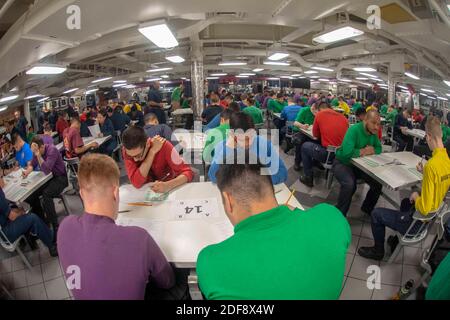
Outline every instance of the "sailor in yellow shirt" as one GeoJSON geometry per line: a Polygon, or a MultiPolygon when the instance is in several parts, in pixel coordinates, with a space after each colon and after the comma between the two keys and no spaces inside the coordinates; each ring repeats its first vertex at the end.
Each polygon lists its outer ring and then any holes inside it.
{"type": "MultiPolygon", "coordinates": [[[[133,103],[129,103],[131,104],[127,104],[123,109],[123,111],[126,115],[127,114],[131,112],[131,110],[133,103]]],[[[142,112],[142,107],[137,103],[135,103],[137,110],[142,112]]]]}
{"type": "MultiPolygon", "coordinates": [[[[380,208],[375,209],[372,213],[372,231],[375,243],[374,247],[363,247],[359,249],[358,253],[365,258],[376,260],[382,260],[384,256],[385,228],[386,226],[404,235],[413,222],[412,214],[416,211],[425,216],[437,210],[442,204],[450,186],[450,160],[442,141],[442,130],[439,119],[435,117],[430,117],[427,122],[426,127],[426,141],[433,153],[432,157],[424,167],[420,162],[417,167],[418,172],[423,172],[423,178],[421,194],[414,192],[409,199],[404,200],[402,204],[402,209],[400,212],[395,210],[380,208]]],[[[412,232],[417,231],[422,223],[417,221],[413,227],[412,232]]]]}
{"type": "Polygon", "coordinates": [[[339,108],[343,110],[344,110],[344,115],[346,115],[346,116],[350,115],[350,109],[349,105],[345,102],[343,97],[341,97],[343,96],[339,97],[339,104],[338,108],[339,108]]]}
{"type": "Polygon", "coordinates": [[[367,106],[366,113],[370,111],[371,110],[379,111],[378,110],[378,109],[376,105],[372,105],[368,107],[367,106]]]}

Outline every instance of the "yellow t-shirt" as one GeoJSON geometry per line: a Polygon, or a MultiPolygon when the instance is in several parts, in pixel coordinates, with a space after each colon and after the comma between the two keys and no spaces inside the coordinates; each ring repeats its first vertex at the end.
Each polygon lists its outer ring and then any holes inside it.
{"type": "Polygon", "coordinates": [[[368,111],[373,110],[379,111],[378,110],[377,108],[373,106],[369,106],[368,108],[367,106],[366,112],[370,112],[368,111]]]}
{"type": "MultiPolygon", "coordinates": [[[[131,108],[132,106],[128,104],[123,108],[124,113],[127,114],[130,112],[131,112],[131,108]]],[[[142,113],[142,107],[138,104],[136,102],[136,104],[138,111],[141,111],[142,113]]]]}
{"type": "Polygon", "coordinates": [[[339,108],[343,109],[344,110],[344,114],[347,115],[351,114],[350,113],[350,108],[348,104],[345,102],[343,101],[339,103],[339,108]]]}
{"type": "Polygon", "coordinates": [[[424,171],[421,196],[416,199],[415,206],[420,213],[425,216],[432,212],[436,211],[442,203],[450,187],[450,160],[445,148],[438,148],[433,151],[433,156],[427,163],[424,168],[424,171]]]}

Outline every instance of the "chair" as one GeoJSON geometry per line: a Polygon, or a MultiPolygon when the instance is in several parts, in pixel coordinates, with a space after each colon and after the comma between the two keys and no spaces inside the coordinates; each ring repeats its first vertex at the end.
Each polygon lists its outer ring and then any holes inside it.
{"type": "Polygon", "coordinates": [[[439,208],[435,211],[430,213],[426,216],[416,211],[413,215],[413,220],[411,224],[406,233],[402,235],[402,234],[396,231],[396,235],[399,239],[399,243],[394,251],[388,261],[389,264],[392,264],[404,246],[411,246],[419,243],[423,241],[427,236],[430,228],[435,220],[447,210],[447,205],[443,202],[439,208]]]}
{"type": "Polygon", "coordinates": [[[332,169],[333,168],[333,164],[336,152],[341,147],[332,146],[328,146],[327,149],[327,158],[325,163],[322,163],[322,165],[326,170],[326,185],[328,189],[331,189],[332,184],[334,176],[332,169]]]}
{"type": "Polygon", "coordinates": [[[0,228],[0,245],[7,251],[11,253],[13,252],[17,252],[26,266],[29,270],[32,270],[32,267],[29,261],[22,251],[19,246],[20,241],[23,239],[27,243],[28,243],[25,236],[24,235],[20,236],[17,240],[12,243],[7,237],[3,231],[1,225],[0,228]]]}
{"type": "Polygon", "coordinates": [[[348,120],[350,125],[353,125],[357,123],[357,120],[355,115],[349,115],[349,116],[348,120]]]}
{"type": "Polygon", "coordinates": [[[115,155],[116,153],[118,161],[121,162],[122,160],[122,156],[121,152],[122,146],[122,134],[120,130],[117,130],[115,133],[116,138],[117,142],[117,146],[113,151],[113,155],[115,155]]]}
{"type": "Polygon", "coordinates": [[[68,181],[70,188],[69,190],[66,189],[65,191],[73,190],[76,191],[78,190],[78,185],[77,180],[78,182],[78,177],[77,173],[78,171],[78,167],[80,163],[80,159],[78,157],[69,159],[65,157],[64,158],[64,162],[66,166],[66,169],[68,181]],[[75,179],[76,183],[74,181],[75,179]]]}

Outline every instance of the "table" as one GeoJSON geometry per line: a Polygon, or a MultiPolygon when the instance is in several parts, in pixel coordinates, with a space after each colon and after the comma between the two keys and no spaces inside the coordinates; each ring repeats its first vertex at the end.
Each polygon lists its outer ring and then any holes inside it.
{"type": "Polygon", "coordinates": [[[318,138],[314,137],[313,132],[313,127],[311,126],[309,126],[308,129],[305,129],[299,128],[300,132],[301,132],[307,136],[311,139],[314,140],[318,140],[318,138]]]}
{"type": "Polygon", "coordinates": [[[6,199],[17,204],[19,204],[23,202],[30,196],[46,183],[53,178],[52,172],[47,176],[42,172],[33,172],[25,179],[22,178],[22,169],[11,173],[4,178],[6,185],[3,190],[5,194],[6,199]]]}
{"type": "Polygon", "coordinates": [[[406,131],[405,129],[405,134],[406,134],[413,137],[421,140],[425,138],[426,134],[426,132],[422,130],[418,129],[407,129],[406,131]]]}
{"type": "MultiPolygon", "coordinates": [[[[379,155],[353,159],[351,161],[356,167],[373,178],[390,191],[396,191],[417,185],[423,180],[423,175],[416,170],[417,164],[423,159],[410,152],[399,152],[397,153],[386,153],[379,155]]],[[[392,192],[387,192],[383,189],[383,195],[390,203],[396,207],[399,207],[399,203],[393,200],[391,196],[392,192]]]]}
{"type": "Polygon", "coordinates": [[[186,132],[180,131],[182,132],[174,132],[174,134],[176,138],[180,143],[184,150],[188,152],[203,152],[204,147],[205,147],[207,135],[205,133],[199,132],[186,132]]]}
{"type": "MultiPolygon", "coordinates": [[[[99,147],[100,146],[112,138],[112,136],[106,136],[108,137],[98,138],[88,137],[82,138],[83,140],[84,145],[86,145],[94,141],[98,143],[99,147]]],[[[64,146],[63,142],[62,142],[57,145],[56,146],[57,150],[61,152],[64,150],[64,146]]]]}
{"type": "Polygon", "coordinates": [[[334,108],[332,109],[340,113],[344,113],[346,111],[344,109],[336,107],[337,108],[334,108]]]}
{"type": "MultiPolygon", "coordinates": [[[[126,203],[131,200],[136,201],[136,196],[144,197],[149,184],[139,191],[130,185],[122,186],[120,190],[120,211],[130,210],[130,212],[120,213],[116,223],[120,225],[137,226],[142,227],[150,233],[162,250],[168,261],[173,263],[179,268],[195,268],[198,254],[206,246],[221,242],[233,235],[234,230],[224,211],[220,193],[218,188],[210,182],[188,183],[171,192],[169,198],[165,201],[150,207],[132,207],[126,203]],[[215,210],[214,214],[208,217],[202,215],[195,218],[177,218],[176,207],[177,202],[195,200],[199,201],[207,199],[214,203],[215,210]]],[[[276,186],[276,197],[280,204],[284,204],[289,199],[290,192],[285,184],[276,186]]],[[[303,209],[296,199],[292,197],[289,205],[303,209]]]]}

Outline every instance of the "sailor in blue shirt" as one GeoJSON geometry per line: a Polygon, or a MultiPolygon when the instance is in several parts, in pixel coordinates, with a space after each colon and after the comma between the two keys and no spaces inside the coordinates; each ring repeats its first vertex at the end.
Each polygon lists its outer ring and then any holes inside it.
{"type": "Polygon", "coordinates": [[[12,135],[12,143],[16,152],[16,157],[15,155],[16,160],[21,168],[26,168],[30,165],[33,158],[33,152],[32,152],[29,144],[25,142],[24,141],[18,133],[16,133],[12,135]]]}
{"type": "Polygon", "coordinates": [[[291,122],[291,121],[295,121],[297,116],[300,111],[305,105],[304,101],[300,99],[299,105],[295,104],[294,97],[289,97],[288,100],[288,106],[286,106],[283,110],[281,114],[281,119],[291,122]]]}
{"type": "Polygon", "coordinates": [[[209,171],[209,179],[216,184],[216,174],[221,164],[231,164],[234,160],[236,151],[238,154],[238,160],[240,155],[244,156],[248,153],[250,157],[254,157],[254,161],[259,163],[265,167],[265,171],[261,174],[271,175],[273,185],[284,183],[287,179],[287,169],[282,159],[273,147],[271,142],[261,136],[256,135],[254,124],[250,116],[241,112],[232,114],[230,121],[230,134],[229,138],[216,146],[213,159],[209,171]],[[253,134],[248,133],[253,129],[253,134]]]}

